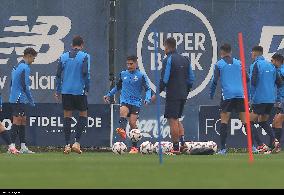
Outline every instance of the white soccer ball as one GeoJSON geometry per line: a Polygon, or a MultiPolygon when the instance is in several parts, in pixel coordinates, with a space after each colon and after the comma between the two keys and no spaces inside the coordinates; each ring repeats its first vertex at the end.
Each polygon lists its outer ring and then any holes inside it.
{"type": "Polygon", "coordinates": [[[143,154],[152,154],[153,152],[153,144],[151,142],[147,141],[143,142],[140,146],[140,153],[143,154]]]}
{"type": "Polygon", "coordinates": [[[139,129],[132,129],[129,133],[130,140],[133,142],[137,142],[141,140],[142,138],[142,137],[141,133],[139,129]]]}
{"type": "Polygon", "coordinates": [[[185,145],[185,150],[183,151],[187,154],[191,154],[190,153],[194,146],[194,142],[185,142],[184,147],[185,145]]]}
{"type": "Polygon", "coordinates": [[[207,143],[207,147],[213,149],[216,154],[217,151],[217,144],[213,141],[208,141],[207,143]]]}
{"type": "MultiPolygon", "coordinates": [[[[163,141],[161,143],[162,153],[165,153],[170,152],[173,146],[171,142],[163,141]]],[[[159,142],[156,142],[153,146],[153,152],[157,154],[159,153],[159,142]]]]}
{"type": "Polygon", "coordinates": [[[121,154],[120,155],[125,153],[126,151],[127,153],[127,146],[122,142],[117,142],[113,144],[112,149],[113,153],[117,154],[121,154]]]}

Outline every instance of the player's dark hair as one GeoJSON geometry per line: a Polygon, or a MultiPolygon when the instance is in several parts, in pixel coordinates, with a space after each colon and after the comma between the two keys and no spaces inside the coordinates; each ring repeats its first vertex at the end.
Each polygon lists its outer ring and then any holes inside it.
{"type": "Polygon", "coordinates": [[[280,53],[276,53],[272,56],[272,60],[273,59],[277,61],[281,62],[282,65],[284,61],[284,59],[283,55],[279,54],[280,53]]]}
{"type": "Polygon", "coordinates": [[[174,49],[176,48],[176,40],[174,38],[170,37],[171,38],[167,38],[164,43],[164,45],[168,46],[169,48],[174,49]]]}
{"type": "Polygon", "coordinates": [[[127,60],[131,60],[135,62],[137,62],[138,58],[137,56],[133,55],[130,56],[129,57],[128,55],[127,60]]]}
{"type": "Polygon", "coordinates": [[[220,48],[220,50],[226,52],[227,53],[231,53],[232,49],[231,50],[231,45],[227,43],[224,43],[220,48]]]}
{"type": "Polygon", "coordinates": [[[258,52],[262,54],[263,54],[263,47],[261,46],[254,46],[252,49],[253,52],[258,52]]]}
{"type": "Polygon", "coordinates": [[[78,36],[74,36],[73,38],[72,45],[75,46],[80,46],[85,43],[84,42],[84,41],[82,37],[77,35],[78,36]]]}
{"type": "Polygon", "coordinates": [[[26,48],[24,51],[24,56],[29,55],[29,54],[35,57],[36,55],[37,57],[37,52],[32,48],[28,47],[30,48],[26,48]]]}

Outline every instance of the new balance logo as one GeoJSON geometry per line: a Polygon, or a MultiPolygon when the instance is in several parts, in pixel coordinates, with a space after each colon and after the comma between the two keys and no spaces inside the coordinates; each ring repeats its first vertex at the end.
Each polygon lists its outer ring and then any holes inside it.
{"type": "Polygon", "coordinates": [[[38,16],[34,25],[29,29],[28,23],[27,16],[11,16],[9,19],[9,24],[12,23],[12,26],[6,26],[4,29],[4,33],[8,34],[8,32],[10,37],[0,36],[0,53],[1,55],[0,64],[7,64],[8,60],[10,59],[13,52],[17,55],[19,61],[24,50],[28,47],[32,47],[38,52],[38,56],[35,60],[34,64],[49,64],[57,60],[64,50],[64,44],[62,40],[71,30],[71,20],[64,16],[38,16]]]}
{"type": "Polygon", "coordinates": [[[263,47],[263,50],[264,56],[266,59],[270,59],[274,53],[275,54],[278,51],[284,49],[284,26],[263,26],[259,45],[263,47]],[[273,50],[271,47],[272,45],[274,48],[273,50]],[[277,42],[277,38],[278,36],[278,40],[277,42]],[[281,38],[280,40],[279,42],[279,38],[281,38]],[[276,46],[276,47],[273,46],[277,45],[276,46]],[[277,48],[276,50],[274,49],[277,48]]]}

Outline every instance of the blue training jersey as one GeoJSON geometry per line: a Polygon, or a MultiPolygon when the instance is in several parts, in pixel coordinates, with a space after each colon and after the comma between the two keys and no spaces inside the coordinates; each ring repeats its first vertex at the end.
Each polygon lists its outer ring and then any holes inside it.
{"type": "Polygon", "coordinates": [[[141,107],[142,101],[142,92],[144,87],[146,92],[145,101],[149,103],[151,100],[151,89],[149,85],[148,79],[146,75],[142,73],[138,70],[138,69],[133,72],[131,72],[127,70],[120,73],[117,84],[116,85],[107,95],[108,96],[113,96],[117,91],[121,90],[120,99],[120,103],[124,103],[132,105],[139,107],[141,107]]]}
{"type": "Polygon", "coordinates": [[[266,59],[262,56],[258,56],[252,64],[251,63],[250,70],[250,101],[252,104],[271,103],[275,103],[276,99],[276,94],[277,90],[276,85],[281,86],[281,79],[279,75],[277,74],[275,66],[269,62],[265,60],[266,59]]]}
{"type": "MultiPolygon", "coordinates": [[[[281,102],[279,101],[283,102],[284,98],[284,86],[280,86],[282,87],[278,87],[277,92],[277,102],[281,102]]],[[[279,74],[283,81],[284,75],[284,64],[282,65],[278,68],[277,69],[278,74],[279,74]]]]}
{"type": "Polygon", "coordinates": [[[30,72],[30,67],[28,64],[27,65],[23,59],[17,66],[13,67],[11,77],[11,87],[9,101],[11,103],[21,103],[34,105],[34,101],[31,94],[30,87],[30,78],[29,80],[30,72]]]}
{"type": "Polygon", "coordinates": [[[90,55],[84,52],[77,49],[73,49],[69,52],[63,53],[60,58],[58,64],[57,72],[56,77],[56,90],[58,94],[84,95],[85,93],[89,91],[90,75],[90,55]]]}
{"type": "Polygon", "coordinates": [[[213,98],[217,85],[219,79],[219,77],[221,82],[222,98],[224,100],[236,98],[244,98],[244,93],[242,81],[241,62],[237,59],[226,56],[217,62],[214,67],[214,74],[211,80],[210,93],[210,97],[213,98]]]}
{"type": "Polygon", "coordinates": [[[1,93],[0,95],[0,109],[2,109],[2,105],[3,103],[1,93]]]}

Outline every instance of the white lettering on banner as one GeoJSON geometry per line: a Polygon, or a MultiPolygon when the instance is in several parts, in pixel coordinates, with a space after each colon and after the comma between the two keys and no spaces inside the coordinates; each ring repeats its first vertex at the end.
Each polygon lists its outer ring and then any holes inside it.
{"type": "MultiPolygon", "coordinates": [[[[47,75],[40,76],[38,71],[37,73],[36,71],[35,75],[32,75],[29,77],[31,82],[30,89],[35,90],[54,90],[55,88],[56,80],[56,76],[45,76],[47,75]]],[[[0,86],[2,90],[7,84],[9,85],[10,84],[5,81],[7,81],[7,74],[6,76],[0,77],[0,86]]]]}
{"type": "MultiPolygon", "coordinates": [[[[206,135],[209,134],[209,131],[216,131],[214,132],[218,135],[220,135],[218,131],[219,130],[217,126],[220,126],[221,119],[216,120],[214,119],[205,119],[205,133],[206,135]]],[[[244,135],[248,135],[246,133],[245,127],[242,124],[241,120],[239,119],[231,119],[231,123],[229,124],[231,128],[230,135],[235,135],[235,131],[239,131],[241,130],[244,135]]],[[[261,128],[262,132],[261,130],[262,135],[267,135],[267,134],[264,129],[261,128]]],[[[254,124],[255,128],[259,128],[260,126],[258,124],[254,124]]],[[[272,126],[272,124],[269,125],[272,126]]]]}
{"type": "Polygon", "coordinates": [[[263,26],[259,45],[263,47],[263,54],[265,58],[270,59],[274,53],[275,54],[278,50],[284,49],[284,26],[263,26]],[[273,38],[276,36],[283,36],[283,37],[277,48],[277,50],[271,53],[270,52],[270,48],[272,44],[273,38]]]}
{"type": "MultiPolygon", "coordinates": [[[[145,23],[142,28],[139,35],[137,43],[137,52],[139,69],[150,77],[147,73],[155,70],[155,63],[154,32],[149,32],[148,29],[150,29],[150,25],[160,19],[162,15],[169,12],[178,11],[184,11],[195,16],[200,23],[200,20],[205,27],[207,31],[201,32],[157,32],[158,42],[158,70],[161,70],[162,66],[162,61],[165,57],[164,52],[160,53],[160,52],[165,50],[163,43],[166,38],[172,37],[176,39],[177,45],[177,50],[182,51],[181,54],[190,58],[191,64],[193,70],[203,71],[204,69],[201,64],[200,60],[205,52],[207,52],[205,45],[205,41],[207,44],[210,40],[206,38],[205,32],[209,34],[212,46],[207,49],[212,51],[212,60],[207,68],[208,72],[205,77],[199,85],[189,93],[188,98],[194,97],[195,96],[205,89],[210,80],[213,75],[213,66],[217,60],[217,42],[215,34],[213,29],[210,23],[204,15],[198,10],[188,5],[184,4],[172,4],[161,8],[152,14],[145,23]],[[143,62],[143,57],[149,59],[150,59],[150,65],[143,62]],[[143,42],[149,44],[143,48],[143,42]],[[143,41],[146,36],[147,41],[143,41]],[[150,53],[148,57],[145,53],[150,53]],[[144,52],[145,48],[148,51],[144,52]],[[143,52],[144,56],[141,56],[143,52]]],[[[156,93],[156,86],[149,77],[149,83],[152,90],[156,93]]],[[[162,92],[160,96],[165,97],[165,92],[162,92]]],[[[178,22],[177,20],[172,22],[178,22]]]]}
{"type": "Polygon", "coordinates": [[[6,129],[7,130],[11,130],[12,126],[12,121],[9,119],[5,119],[1,122],[2,124],[6,129]]]}
{"type": "Polygon", "coordinates": [[[0,85],[1,89],[3,89],[5,85],[7,77],[8,76],[3,76],[5,77],[0,77],[0,85]]]}
{"type": "MultiPolygon", "coordinates": [[[[44,117],[46,116],[38,117],[32,116],[30,117],[29,118],[29,126],[46,127],[63,127],[62,120],[64,120],[60,117],[44,117]]],[[[88,117],[87,127],[89,128],[94,127],[98,128],[102,127],[102,118],[98,117],[94,118],[92,117],[88,117]]],[[[77,122],[76,118],[72,117],[72,122],[71,126],[72,128],[76,127],[77,123],[77,122]]]]}
{"type": "MultiPolygon", "coordinates": [[[[14,50],[18,56],[22,55],[24,50],[28,47],[34,48],[38,52],[38,55],[34,62],[36,64],[48,64],[52,63],[57,60],[64,50],[64,44],[62,40],[71,30],[71,21],[68,17],[62,16],[38,16],[36,23],[30,31],[28,25],[28,20],[27,16],[11,16],[8,21],[25,23],[25,25],[21,25],[7,26],[4,28],[4,32],[8,32],[12,35],[9,37],[0,37],[0,43],[12,44],[12,47],[0,48],[0,54],[4,54],[5,56],[9,56],[14,50]],[[44,53],[39,52],[41,48],[44,45],[49,45],[48,50],[44,53]],[[57,31],[55,33],[49,34],[50,31],[53,26],[57,27],[57,31]],[[18,36],[15,36],[20,33],[22,33],[18,36]],[[21,45],[19,46],[13,46],[15,45],[21,45]]],[[[0,64],[7,64],[9,58],[0,59],[0,64]]],[[[18,57],[18,61],[20,61],[22,57],[18,57]]]]}

